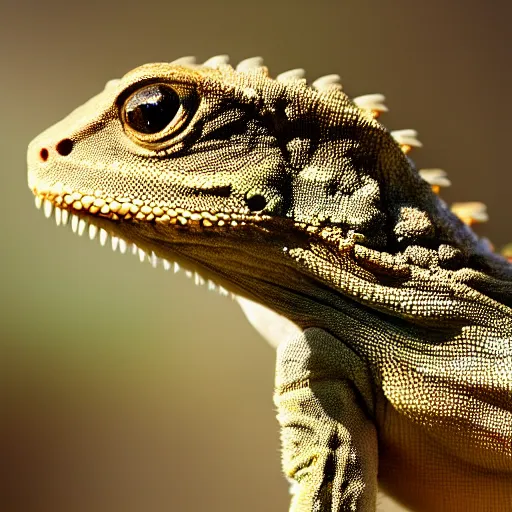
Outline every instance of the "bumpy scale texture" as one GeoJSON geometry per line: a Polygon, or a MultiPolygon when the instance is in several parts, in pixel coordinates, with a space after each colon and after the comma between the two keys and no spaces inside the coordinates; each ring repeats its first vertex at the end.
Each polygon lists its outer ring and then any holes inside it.
{"type": "MultiPolygon", "coordinates": [[[[169,259],[237,294],[274,311],[275,333],[279,333],[279,316],[298,327],[294,336],[285,336],[278,350],[275,400],[282,429],[284,471],[292,483],[292,511],[375,510],[377,484],[413,511],[512,511],[512,267],[469,229],[432,190],[447,181],[441,170],[419,173],[406,153],[416,143],[414,131],[388,132],[375,118],[384,109],[379,95],[348,99],[334,74],[307,85],[300,69],[271,78],[259,59],[244,60],[234,70],[221,55],[197,66],[191,59],[142,66],[107,84],[105,90],[34,140],[28,149],[29,185],[48,217],[54,214],[58,224],[70,221],[74,230],[126,250],[128,244],[155,265],[162,259],[167,268],[169,259]]],[[[468,211],[459,205],[459,216],[466,220],[486,215],[474,205],[468,211]]]]}

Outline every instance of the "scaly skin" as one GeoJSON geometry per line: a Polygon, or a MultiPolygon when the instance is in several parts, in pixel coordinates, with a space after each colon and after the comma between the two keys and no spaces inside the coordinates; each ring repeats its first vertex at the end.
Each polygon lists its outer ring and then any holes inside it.
{"type": "Polygon", "coordinates": [[[81,218],[92,232],[133,243],[154,258],[170,259],[199,272],[233,292],[282,315],[292,327],[279,349],[275,398],[282,428],[284,471],[295,483],[292,510],[374,510],[377,482],[412,510],[512,510],[512,267],[454,215],[423,180],[396,140],[375,118],[374,111],[356,106],[333,80],[326,79],[309,88],[298,72],[272,79],[258,62],[245,62],[235,71],[222,59],[214,59],[199,67],[188,62],[151,64],[133,70],[34,140],[28,150],[29,185],[49,216],[53,207],[60,220],[64,210],[81,218]]]}

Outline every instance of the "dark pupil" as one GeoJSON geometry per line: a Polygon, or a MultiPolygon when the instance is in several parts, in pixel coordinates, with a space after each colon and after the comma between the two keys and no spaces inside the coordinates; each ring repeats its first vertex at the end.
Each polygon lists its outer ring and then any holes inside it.
{"type": "Polygon", "coordinates": [[[125,109],[127,121],[131,128],[139,132],[147,134],[154,134],[159,132],[165,128],[173,119],[178,111],[180,106],[180,100],[178,94],[172,89],[168,87],[160,85],[150,85],[140,90],[132,95],[126,104],[125,109]]]}

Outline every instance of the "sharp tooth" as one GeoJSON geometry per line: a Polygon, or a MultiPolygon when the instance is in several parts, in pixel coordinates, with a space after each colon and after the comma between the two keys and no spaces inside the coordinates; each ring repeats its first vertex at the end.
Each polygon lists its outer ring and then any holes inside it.
{"type": "Polygon", "coordinates": [[[79,219],[77,215],[71,214],[71,227],[73,232],[76,233],[78,229],[78,227],[79,219]]]}
{"type": "Polygon", "coordinates": [[[125,240],[121,239],[119,239],[119,249],[122,254],[125,254],[127,250],[127,244],[125,240]]]}
{"type": "Polygon", "coordinates": [[[99,232],[99,237],[100,245],[104,247],[108,239],[108,233],[105,229],[101,228],[99,232]]]}
{"type": "Polygon", "coordinates": [[[69,217],[69,212],[66,210],[61,210],[61,225],[63,226],[67,225],[69,217]]]}
{"type": "Polygon", "coordinates": [[[159,258],[157,256],[154,252],[152,252],[149,261],[153,268],[155,268],[157,267],[159,258]]]}
{"type": "Polygon", "coordinates": [[[194,280],[195,284],[200,286],[204,285],[205,281],[202,276],[201,276],[196,272],[194,276],[194,280]]]}
{"type": "Polygon", "coordinates": [[[162,262],[163,266],[165,270],[169,270],[171,267],[171,263],[167,260],[163,259],[162,262]]]}
{"type": "Polygon", "coordinates": [[[117,251],[116,250],[119,244],[119,238],[115,236],[111,236],[111,240],[112,248],[113,251],[117,251]]]}
{"type": "Polygon", "coordinates": [[[218,287],[218,291],[221,295],[226,296],[230,295],[229,294],[228,290],[227,290],[221,286],[218,287]]]}
{"type": "Polygon", "coordinates": [[[207,284],[209,292],[210,291],[215,291],[217,289],[217,285],[213,282],[214,281],[208,280],[207,284]]]}
{"type": "Polygon", "coordinates": [[[146,256],[146,254],[143,250],[139,248],[138,251],[139,258],[140,262],[143,262],[146,256]]]}
{"type": "Polygon", "coordinates": [[[88,233],[89,231],[89,236],[90,240],[94,240],[98,231],[98,229],[96,225],[91,224],[90,223],[88,233]]]}
{"type": "Polygon", "coordinates": [[[35,205],[37,209],[40,209],[42,204],[42,198],[39,196],[35,196],[35,205]]]}
{"type": "Polygon", "coordinates": [[[78,235],[81,236],[84,232],[86,228],[87,224],[87,222],[83,219],[79,219],[78,226],[78,235]]]}
{"type": "Polygon", "coordinates": [[[44,200],[43,204],[43,208],[44,214],[46,218],[50,218],[52,214],[53,210],[53,206],[52,203],[47,200],[44,200]]]}
{"type": "Polygon", "coordinates": [[[132,255],[136,255],[138,250],[138,248],[136,244],[132,244],[131,249],[132,251],[132,255]]]}
{"type": "Polygon", "coordinates": [[[56,207],[55,208],[55,217],[56,225],[59,226],[60,226],[62,218],[62,211],[60,208],[56,207]]]}
{"type": "Polygon", "coordinates": [[[174,262],[173,267],[173,272],[176,273],[180,270],[180,265],[176,262],[174,262]]]}
{"type": "Polygon", "coordinates": [[[189,270],[185,270],[185,274],[187,277],[188,278],[192,278],[193,274],[193,272],[189,270]]]}

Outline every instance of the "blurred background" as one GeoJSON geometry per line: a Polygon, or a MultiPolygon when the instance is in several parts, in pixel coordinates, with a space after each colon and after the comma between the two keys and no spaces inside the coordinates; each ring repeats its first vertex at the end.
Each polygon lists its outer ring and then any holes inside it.
{"type": "Polygon", "coordinates": [[[36,208],[26,184],[25,150],[30,139],[102,89],[108,79],[117,78],[135,66],[152,61],[169,61],[188,54],[203,60],[218,53],[229,53],[234,61],[262,54],[273,75],[291,68],[305,67],[311,80],[328,73],[339,73],[349,95],[384,92],[391,112],[381,118],[390,129],[416,128],[425,147],[411,154],[420,167],[443,167],[454,185],[442,195],[449,201],[479,200],[487,203],[491,221],[478,229],[500,247],[512,239],[510,224],[511,68],[511,2],[360,0],[294,0],[159,2],[32,0],[1,0],[0,11],[1,188],[0,407],[1,511],[54,511],[282,511],[288,508],[287,484],[280,474],[278,430],[272,401],[274,352],[250,327],[234,302],[194,285],[184,275],[155,270],[131,256],[116,254],[47,221],[36,208]]]}

